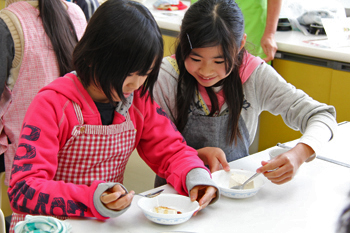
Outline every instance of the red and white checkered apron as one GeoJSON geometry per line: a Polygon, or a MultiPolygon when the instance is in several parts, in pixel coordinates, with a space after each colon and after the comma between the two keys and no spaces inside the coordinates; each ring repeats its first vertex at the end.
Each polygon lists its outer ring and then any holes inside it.
{"type": "MultiPolygon", "coordinates": [[[[123,176],[127,162],[134,148],[136,131],[128,113],[126,117],[126,121],[121,124],[115,125],[88,125],[84,124],[83,116],[79,105],[73,102],[73,105],[80,125],[75,126],[72,131],[72,136],[61,149],[58,154],[58,168],[54,180],[61,180],[72,183],[89,185],[96,180],[103,180],[107,182],[123,182],[123,176]]],[[[24,220],[25,215],[12,213],[11,231],[17,222],[24,220]]],[[[66,219],[66,217],[56,217],[60,219],[66,219]]]]}

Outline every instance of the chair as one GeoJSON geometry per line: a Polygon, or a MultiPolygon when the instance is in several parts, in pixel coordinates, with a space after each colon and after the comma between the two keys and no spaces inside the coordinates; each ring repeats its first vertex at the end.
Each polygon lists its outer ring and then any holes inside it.
{"type": "Polygon", "coordinates": [[[13,212],[10,206],[10,204],[9,199],[7,194],[8,186],[7,187],[4,183],[5,176],[5,172],[1,172],[0,175],[0,208],[5,216],[10,216],[12,213],[13,212]]]}
{"type": "Polygon", "coordinates": [[[6,233],[5,222],[5,218],[3,213],[0,207],[0,233],[6,233]]]}

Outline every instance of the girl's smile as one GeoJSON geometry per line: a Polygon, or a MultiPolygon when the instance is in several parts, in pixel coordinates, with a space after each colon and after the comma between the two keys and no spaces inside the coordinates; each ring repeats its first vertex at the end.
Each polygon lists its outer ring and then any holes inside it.
{"type": "Polygon", "coordinates": [[[226,74],[225,60],[224,60],[221,46],[213,46],[215,47],[196,48],[192,49],[191,53],[185,60],[185,65],[186,69],[202,86],[209,87],[214,85],[221,80],[227,77],[230,72],[226,74]]]}
{"type": "Polygon", "coordinates": [[[204,82],[210,81],[216,78],[214,77],[207,77],[209,78],[205,77],[199,77],[204,80],[204,82]]]}

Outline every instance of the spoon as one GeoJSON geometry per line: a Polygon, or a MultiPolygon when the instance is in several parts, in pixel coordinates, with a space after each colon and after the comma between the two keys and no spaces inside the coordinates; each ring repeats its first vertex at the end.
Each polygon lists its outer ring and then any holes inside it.
{"type": "MultiPolygon", "coordinates": [[[[340,165],[346,167],[350,168],[350,164],[345,163],[335,160],[325,157],[318,155],[317,154],[316,158],[322,160],[332,163],[340,165]]],[[[283,148],[291,149],[293,148],[286,145],[281,143],[277,143],[277,146],[283,148]]]]}
{"type": "Polygon", "coordinates": [[[249,183],[249,182],[260,174],[262,173],[256,173],[248,179],[241,185],[234,186],[229,189],[240,189],[238,190],[244,189],[244,186],[249,183]]]}
{"type": "MultiPolygon", "coordinates": [[[[161,194],[164,190],[165,189],[161,189],[159,190],[158,190],[154,192],[146,194],[137,193],[133,194],[136,195],[148,198],[152,198],[157,196],[161,194]]],[[[120,198],[121,198],[125,196],[127,194],[124,194],[119,197],[120,198]]]]}
{"type": "Polygon", "coordinates": [[[161,190],[156,191],[152,193],[144,194],[139,194],[141,193],[135,194],[133,195],[138,195],[143,197],[152,198],[157,196],[161,194],[164,190],[165,189],[161,189],[161,190]]]}

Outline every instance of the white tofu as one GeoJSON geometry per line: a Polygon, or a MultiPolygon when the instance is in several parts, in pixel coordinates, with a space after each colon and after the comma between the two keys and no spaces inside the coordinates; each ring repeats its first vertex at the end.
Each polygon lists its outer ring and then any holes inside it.
{"type": "Polygon", "coordinates": [[[170,208],[162,206],[159,206],[154,208],[154,212],[164,214],[177,214],[177,210],[170,208]]]}
{"type": "MultiPolygon", "coordinates": [[[[236,173],[232,173],[229,182],[229,188],[233,187],[234,186],[241,185],[250,177],[248,177],[245,175],[236,173]]],[[[245,185],[244,189],[253,189],[254,187],[254,179],[247,184],[245,185]]]]}

